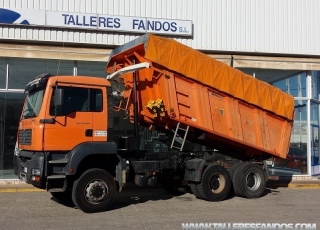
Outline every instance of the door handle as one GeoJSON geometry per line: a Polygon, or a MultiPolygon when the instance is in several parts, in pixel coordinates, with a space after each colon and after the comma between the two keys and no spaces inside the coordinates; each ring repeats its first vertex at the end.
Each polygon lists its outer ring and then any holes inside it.
{"type": "Polygon", "coordinates": [[[91,129],[86,129],[85,132],[85,136],[88,137],[92,137],[93,130],[91,129]]]}

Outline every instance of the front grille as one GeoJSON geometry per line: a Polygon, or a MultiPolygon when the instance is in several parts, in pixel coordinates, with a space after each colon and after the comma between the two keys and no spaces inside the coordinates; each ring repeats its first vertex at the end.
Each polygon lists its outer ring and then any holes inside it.
{"type": "Polygon", "coordinates": [[[31,145],[32,134],[32,130],[30,129],[26,129],[28,130],[19,130],[19,144],[24,145],[31,145]]]}

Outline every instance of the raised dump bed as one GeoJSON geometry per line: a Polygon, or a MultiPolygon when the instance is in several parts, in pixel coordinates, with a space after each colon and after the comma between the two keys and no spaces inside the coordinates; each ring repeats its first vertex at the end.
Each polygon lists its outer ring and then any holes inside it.
{"type": "MultiPolygon", "coordinates": [[[[163,130],[174,130],[180,121],[180,128],[189,126],[188,139],[221,150],[234,157],[239,158],[261,156],[265,159],[270,157],[270,155],[285,158],[288,150],[294,115],[294,101],[293,97],[270,85],[216,60],[202,53],[168,38],[159,37],[154,35],[147,34],[116,49],[111,53],[106,72],[112,73],[124,67],[140,63],[149,63],[150,67],[136,72],[137,86],[138,111],[140,124],[163,130]]],[[[123,99],[119,108],[127,109],[132,119],[134,114],[133,105],[133,72],[122,75],[121,82],[125,84],[125,89],[122,93],[123,99]]]]}

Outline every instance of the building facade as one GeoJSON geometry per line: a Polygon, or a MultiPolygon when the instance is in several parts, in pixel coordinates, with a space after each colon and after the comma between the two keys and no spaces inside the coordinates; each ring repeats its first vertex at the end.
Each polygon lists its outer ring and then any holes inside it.
{"type": "MultiPolygon", "coordinates": [[[[24,92],[25,84],[41,73],[48,73],[60,75],[85,75],[105,77],[105,67],[111,50],[145,33],[151,33],[173,38],[182,43],[198,50],[263,81],[270,83],[295,97],[295,118],[289,153],[286,160],[270,159],[270,173],[277,175],[303,175],[310,176],[320,174],[319,155],[318,151],[320,100],[320,42],[320,19],[317,14],[320,7],[320,2],[315,0],[252,1],[248,0],[241,1],[223,0],[212,1],[208,0],[148,0],[1,0],[0,5],[0,180],[15,179],[12,161],[21,109],[25,97],[24,92]]],[[[168,147],[154,141],[153,146],[158,151],[160,147],[166,151],[168,147]]],[[[115,122],[123,123],[123,118],[119,117],[115,122]]],[[[125,128],[118,132],[128,132],[125,128]]]]}

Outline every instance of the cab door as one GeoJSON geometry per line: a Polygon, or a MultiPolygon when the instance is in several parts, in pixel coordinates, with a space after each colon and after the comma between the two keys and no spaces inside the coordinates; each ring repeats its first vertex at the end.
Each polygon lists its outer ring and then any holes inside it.
{"type": "Polygon", "coordinates": [[[90,103],[92,112],[93,120],[93,141],[100,142],[104,142],[108,141],[108,118],[109,114],[113,112],[113,107],[109,108],[112,111],[108,111],[108,103],[106,95],[106,88],[98,88],[94,89],[91,89],[90,94],[90,103]]]}
{"type": "Polygon", "coordinates": [[[43,145],[45,151],[69,151],[79,144],[86,142],[91,142],[93,139],[93,113],[90,109],[90,89],[84,86],[78,85],[67,86],[61,85],[60,86],[51,88],[52,92],[48,102],[46,118],[50,118],[52,122],[45,122],[44,127],[44,138],[43,145]],[[63,90],[63,101],[62,105],[54,106],[54,95],[57,88],[63,90]]]}

